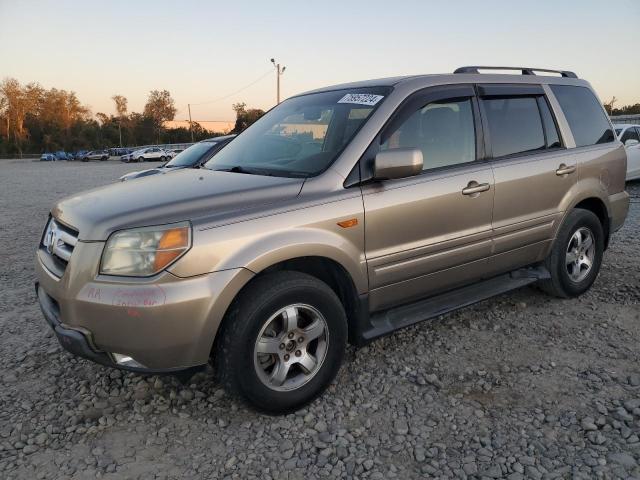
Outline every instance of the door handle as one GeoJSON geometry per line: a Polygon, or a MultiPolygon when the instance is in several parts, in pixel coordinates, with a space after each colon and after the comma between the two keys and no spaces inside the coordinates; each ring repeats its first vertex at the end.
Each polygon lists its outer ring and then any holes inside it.
{"type": "Polygon", "coordinates": [[[575,172],[576,170],[576,166],[572,165],[573,166],[568,166],[563,163],[563,164],[560,165],[556,171],[556,175],[560,176],[570,174],[575,172]]]}
{"type": "Polygon", "coordinates": [[[479,184],[475,181],[471,181],[462,191],[462,195],[472,195],[489,190],[491,186],[487,183],[479,184]]]}

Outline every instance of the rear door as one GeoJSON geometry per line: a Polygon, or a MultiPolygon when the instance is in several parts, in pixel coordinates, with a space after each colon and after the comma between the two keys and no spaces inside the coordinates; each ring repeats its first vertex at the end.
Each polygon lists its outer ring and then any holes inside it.
{"type": "Polygon", "coordinates": [[[378,151],[399,148],[418,148],[423,152],[424,168],[422,174],[408,178],[374,182],[362,187],[365,216],[366,253],[370,285],[370,306],[372,310],[379,310],[468,283],[481,276],[491,249],[491,219],[494,193],[492,168],[484,161],[480,120],[474,89],[467,84],[427,89],[412,96],[399,109],[368,150],[361,162],[364,179],[371,173],[367,169],[378,151]]]}
{"type": "Polygon", "coordinates": [[[552,240],[556,225],[562,218],[562,201],[577,180],[577,158],[565,149],[549,101],[540,85],[481,84],[477,86],[485,134],[485,148],[491,160],[495,182],[495,191],[493,215],[494,243],[492,252],[494,256],[488,264],[487,275],[495,274],[539,261],[552,240]]]}

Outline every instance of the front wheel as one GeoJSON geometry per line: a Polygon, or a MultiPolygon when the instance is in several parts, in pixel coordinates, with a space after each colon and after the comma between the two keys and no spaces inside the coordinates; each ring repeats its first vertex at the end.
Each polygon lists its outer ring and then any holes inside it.
{"type": "Polygon", "coordinates": [[[275,272],[256,279],[241,293],[230,309],[219,332],[214,351],[214,364],[217,375],[228,392],[242,399],[258,410],[274,414],[286,413],[300,408],[321,394],[335,377],[343,360],[347,338],[347,318],[341,302],[330,287],[313,276],[298,272],[275,272]]]}
{"type": "Polygon", "coordinates": [[[545,264],[551,275],[550,279],[542,281],[540,285],[543,290],[555,296],[566,298],[579,296],[588,290],[594,282],[599,272],[602,261],[604,249],[604,231],[599,219],[593,212],[582,209],[574,209],[569,214],[560,228],[549,257],[545,260],[545,264]]]}
{"type": "Polygon", "coordinates": [[[138,158],[138,162],[143,162],[145,161],[144,156],[143,158],[142,156],[138,158]]]}

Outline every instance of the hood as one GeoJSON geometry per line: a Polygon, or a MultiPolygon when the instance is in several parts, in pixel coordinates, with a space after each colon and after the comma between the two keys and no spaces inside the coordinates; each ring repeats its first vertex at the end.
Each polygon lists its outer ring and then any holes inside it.
{"type": "Polygon", "coordinates": [[[290,199],[298,195],[305,179],[262,176],[200,169],[183,169],[171,175],[153,175],[140,182],[121,182],[80,193],[57,203],[52,210],[52,215],[63,223],[79,231],[79,239],[86,241],[102,241],[107,239],[110,233],[120,229],[162,224],[195,219],[201,217],[227,215],[261,205],[271,204],[290,199]]]}
{"type": "Polygon", "coordinates": [[[120,177],[120,180],[127,180],[141,178],[145,178],[152,175],[156,174],[165,173],[166,168],[162,167],[155,168],[138,171],[130,172],[120,177]]]}

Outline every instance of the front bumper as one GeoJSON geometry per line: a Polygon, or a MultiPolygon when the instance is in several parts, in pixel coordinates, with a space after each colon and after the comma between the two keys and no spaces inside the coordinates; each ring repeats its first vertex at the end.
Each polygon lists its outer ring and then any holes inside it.
{"type": "Polygon", "coordinates": [[[37,294],[43,314],[63,347],[73,353],[101,364],[141,372],[156,373],[175,372],[205,365],[208,361],[215,336],[226,310],[237,293],[254,274],[242,268],[182,279],[166,272],[147,279],[129,279],[98,275],[96,264],[102,250],[103,242],[78,242],[63,275],[59,278],[46,268],[40,250],[36,258],[37,294]]]}
{"type": "Polygon", "coordinates": [[[96,348],[91,346],[89,338],[84,332],[67,327],[61,323],[59,316],[59,308],[56,302],[40,287],[37,281],[35,286],[38,302],[45,319],[56,335],[59,342],[65,349],[78,356],[89,359],[97,363],[110,366],[115,366],[115,362],[112,357],[105,352],[100,352],[96,348]]]}

